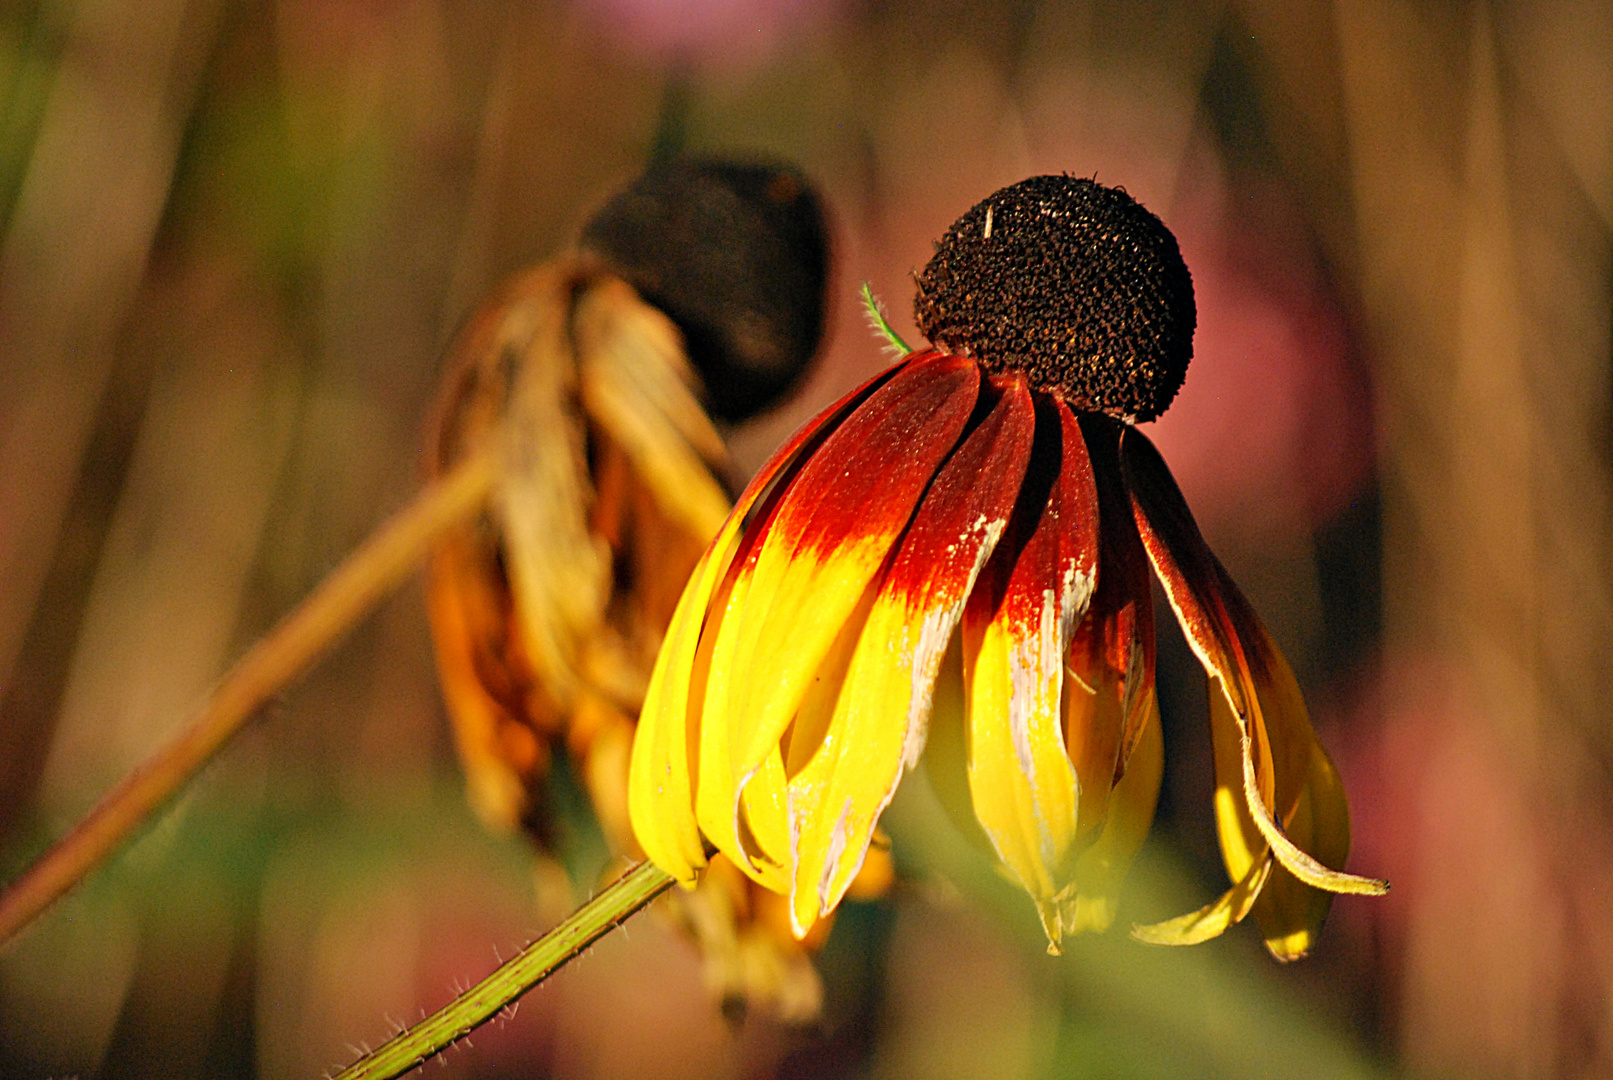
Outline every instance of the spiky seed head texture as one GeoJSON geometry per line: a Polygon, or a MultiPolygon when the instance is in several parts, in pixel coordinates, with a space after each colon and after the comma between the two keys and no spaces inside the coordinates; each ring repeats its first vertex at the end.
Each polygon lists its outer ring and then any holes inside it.
{"type": "Polygon", "coordinates": [[[917,277],[914,320],[936,346],[974,356],[988,371],[1021,371],[1034,386],[1060,394],[1072,407],[1101,412],[1132,422],[1153,420],[1168,407],[1184,380],[1191,356],[1196,314],[1192,282],[1173,235],[1157,217],[1122,190],[1073,176],[1036,176],[997,191],[963,215],[937,244],[935,255],[917,277]]]}

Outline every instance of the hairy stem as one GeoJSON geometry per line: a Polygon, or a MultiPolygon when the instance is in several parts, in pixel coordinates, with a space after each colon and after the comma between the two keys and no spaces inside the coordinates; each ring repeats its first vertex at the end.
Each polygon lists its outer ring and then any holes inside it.
{"type": "Polygon", "coordinates": [[[146,820],[169,801],[265,703],[356,623],[377,601],[408,578],[434,538],[483,507],[499,475],[494,455],[475,454],[428,487],[384,524],[266,636],[258,641],[217,684],[182,731],[112,789],[83,819],[0,892],[0,947],[6,943],[112,854],[146,820]]]}
{"type": "Polygon", "coordinates": [[[389,1080],[425,1064],[430,1058],[503,1010],[511,1003],[672,886],[674,879],[648,861],[638,864],[551,931],[439,1011],[402,1032],[337,1075],[333,1080],[389,1080]]]}

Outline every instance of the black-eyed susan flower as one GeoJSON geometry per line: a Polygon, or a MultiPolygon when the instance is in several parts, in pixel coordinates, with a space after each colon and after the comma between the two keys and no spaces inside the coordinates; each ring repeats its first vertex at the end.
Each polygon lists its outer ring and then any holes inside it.
{"type": "Polygon", "coordinates": [[[648,857],[683,882],[695,881],[710,844],[759,884],[787,896],[794,932],[808,934],[851,887],[903,772],[919,759],[936,702],[960,702],[973,813],[1004,865],[1034,899],[1052,948],[1066,932],[1109,925],[1118,888],[1153,818],[1163,751],[1155,695],[1150,567],[1213,684],[1211,722],[1217,770],[1216,816],[1232,889],[1201,911],[1135,932],[1146,941],[1183,944],[1211,937],[1253,912],[1273,953],[1286,960],[1305,953],[1335,892],[1381,893],[1385,884],[1342,872],[1349,841],[1346,800],[1282,654],[1204,542],[1162,458],[1134,424],[1160,415],[1184,381],[1196,322],[1191,279],[1168,229],[1124,192],[1079,179],[1044,175],[1001,190],[955,222],[917,281],[916,321],[934,346],[907,356],[809,422],[755,477],[699,563],[673,617],[651,679],[632,756],[630,819],[648,857]]]}
{"type": "MultiPolygon", "coordinates": [[[[504,464],[494,503],[483,518],[447,536],[430,561],[428,597],[438,665],[473,806],[497,828],[524,827],[543,848],[555,841],[553,765],[560,758],[581,786],[614,853],[639,854],[627,821],[628,751],[650,669],[684,582],[730,508],[720,477],[726,452],[715,421],[744,419],[774,404],[801,376],[820,343],[828,263],[821,206],[805,179],[789,168],[693,161],[655,169],[606,204],[585,228],[576,251],[513,277],[470,319],[454,344],[430,444],[432,468],[444,472],[486,438],[502,438],[504,464]]],[[[673,911],[706,950],[709,981],[727,1003],[761,998],[792,1019],[815,1015],[821,990],[805,950],[744,875],[716,873],[673,911]]]]}

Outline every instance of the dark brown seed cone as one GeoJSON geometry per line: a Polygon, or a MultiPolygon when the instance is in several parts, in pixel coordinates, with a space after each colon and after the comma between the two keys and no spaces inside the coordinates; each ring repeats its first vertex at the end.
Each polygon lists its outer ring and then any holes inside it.
{"type": "Polygon", "coordinates": [[[936,253],[917,279],[915,321],[934,345],[976,357],[989,371],[1021,371],[1034,386],[1059,393],[1070,405],[1132,421],[1153,420],[1167,408],[1183,382],[1191,356],[1196,317],[1192,281],[1173,236],[1161,221],[1122,190],[1069,176],[1037,176],[998,191],[960,217],[938,244],[936,253]]]}
{"type": "Polygon", "coordinates": [[[765,410],[796,385],[816,353],[824,329],[829,250],[821,201],[804,176],[787,167],[710,161],[682,161],[651,170],[627,190],[611,199],[583,230],[581,247],[599,257],[680,327],[691,359],[703,379],[709,413],[722,420],[741,420],[765,410]]]}

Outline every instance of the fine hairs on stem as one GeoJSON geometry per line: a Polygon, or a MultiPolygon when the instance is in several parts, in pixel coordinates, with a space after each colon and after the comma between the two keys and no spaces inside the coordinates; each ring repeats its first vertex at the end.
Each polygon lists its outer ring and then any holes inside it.
{"type": "Polygon", "coordinates": [[[338,1074],[333,1080],[389,1080],[416,1068],[481,1025],[508,1009],[518,998],[656,898],[673,884],[673,878],[649,862],[640,862],[548,933],[435,1013],[403,1031],[338,1074]]]}
{"type": "Polygon", "coordinates": [[[353,626],[375,603],[410,577],[432,542],[444,531],[481,510],[498,480],[497,454],[490,450],[467,457],[451,472],[424,488],[414,500],[384,523],[266,636],[258,641],[214,687],[179,734],[128,775],[83,818],[0,893],[0,949],[116,851],[144,821],[166,804],[268,701],[353,626]]]}

